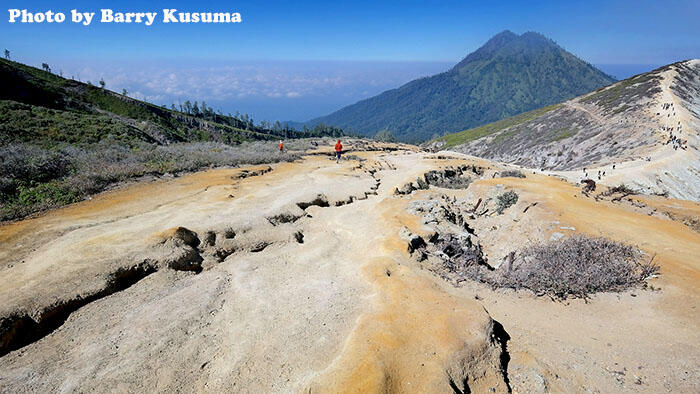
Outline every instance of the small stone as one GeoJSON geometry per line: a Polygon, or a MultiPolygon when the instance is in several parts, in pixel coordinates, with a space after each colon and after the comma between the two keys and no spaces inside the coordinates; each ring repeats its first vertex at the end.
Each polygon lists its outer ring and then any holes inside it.
{"type": "Polygon", "coordinates": [[[549,241],[557,241],[563,238],[564,236],[564,234],[558,232],[554,232],[550,237],[549,241]]]}

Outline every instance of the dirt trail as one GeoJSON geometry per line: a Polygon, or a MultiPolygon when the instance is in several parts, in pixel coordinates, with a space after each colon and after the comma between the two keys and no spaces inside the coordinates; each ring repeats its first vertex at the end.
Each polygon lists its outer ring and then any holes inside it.
{"type": "MultiPolygon", "coordinates": [[[[581,170],[569,171],[552,171],[551,173],[563,176],[573,181],[579,181],[587,173],[588,177],[608,186],[615,186],[625,184],[648,193],[666,193],[672,197],[689,200],[700,201],[700,175],[696,164],[700,157],[700,135],[697,122],[697,104],[683,100],[671,87],[675,84],[686,84],[678,81],[678,70],[669,69],[660,73],[659,91],[652,100],[650,105],[637,115],[651,122],[655,143],[645,147],[644,151],[637,152],[635,156],[622,159],[612,157],[606,158],[607,165],[588,165],[585,172],[581,170]],[[674,149],[674,145],[667,142],[671,134],[685,141],[684,148],[674,149]],[[605,173],[602,177],[595,178],[598,173],[605,173]]],[[[572,100],[564,104],[580,111],[584,111],[600,124],[615,127],[611,122],[600,117],[576,100],[572,100]]],[[[688,66],[698,68],[698,61],[689,61],[688,66]]],[[[628,135],[618,138],[632,138],[628,135]]],[[[636,131],[643,130],[647,125],[636,131]]],[[[632,144],[633,140],[626,142],[632,144]]]]}
{"type": "Polygon", "coordinates": [[[589,109],[582,105],[578,101],[571,100],[564,103],[565,106],[573,108],[576,110],[585,112],[588,115],[594,120],[595,120],[597,124],[607,124],[606,120],[601,117],[600,115],[596,114],[589,109]]]}
{"type": "MultiPolygon", "coordinates": [[[[700,235],[678,221],[645,215],[623,205],[587,199],[574,186],[553,177],[528,174],[527,179],[484,177],[461,191],[432,188],[398,197],[393,191],[432,169],[467,163],[498,171],[498,167],[485,160],[445,157],[401,150],[354,153],[363,160],[334,161],[323,155],[312,155],[299,162],[241,169],[217,169],[173,179],[129,186],[32,219],[0,226],[0,313],[4,354],[0,356],[0,392],[92,391],[380,392],[637,391],[691,390],[697,388],[699,327],[697,286],[700,275],[700,235]],[[457,288],[427,270],[409,254],[403,231],[426,235],[432,230],[407,208],[412,201],[450,193],[457,198],[475,199],[504,188],[519,190],[522,204],[539,203],[526,214],[519,214],[517,224],[547,227],[554,219],[579,231],[631,242],[656,255],[663,275],[653,283],[663,290],[594,296],[589,302],[556,303],[528,293],[492,290],[474,282],[457,288]],[[629,376],[622,384],[610,357],[631,369],[633,359],[645,367],[640,385],[629,376]],[[240,178],[243,169],[255,176],[240,178]]],[[[509,227],[511,215],[491,218],[488,226],[511,232],[504,236],[487,236],[487,228],[477,227],[490,251],[508,250],[526,241],[521,229],[509,227]]],[[[700,214],[699,204],[651,198],[648,206],[676,205],[676,210],[700,214]]]]}

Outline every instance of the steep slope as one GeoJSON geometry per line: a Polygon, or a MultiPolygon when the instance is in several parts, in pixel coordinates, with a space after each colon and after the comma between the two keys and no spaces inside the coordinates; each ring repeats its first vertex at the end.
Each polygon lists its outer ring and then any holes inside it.
{"type": "Polygon", "coordinates": [[[276,132],[249,125],[238,119],[214,113],[198,116],[193,116],[161,107],[101,88],[61,77],[50,72],[0,58],[0,140],[0,144],[12,142],[53,143],[57,142],[80,143],[95,143],[108,137],[120,141],[144,141],[149,143],[164,144],[171,142],[198,141],[213,141],[232,143],[248,140],[275,139],[284,136],[284,132],[276,132]]]}
{"type": "Polygon", "coordinates": [[[469,55],[449,71],[430,77],[415,80],[397,88],[341,109],[329,115],[312,120],[310,124],[323,123],[337,125],[361,134],[372,136],[381,130],[389,130],[400,140],[410,142],[422,142],[434,136],[457,131],[495,121],[513,115],[562,101],[612,83],[614,79],[566,51],[549,39],[537,33],[529,32],[519,36],[509,31],[504,31],[491,39],[483,46],[469,55]]]}
{"type": "Polygon", "coordinates": [[[609,183],[628,183],[649,193],[667,193],[678,198],[700,200],[700,152],[700,60],[690,60],[669,65],[631,78],[563,103],[543,108],[480,127],[439,138],[427,145],[440,149],[447,149],[524,166],[549,170],[588,169],[561,174],[575,179],[587,177],[609,183]]]}

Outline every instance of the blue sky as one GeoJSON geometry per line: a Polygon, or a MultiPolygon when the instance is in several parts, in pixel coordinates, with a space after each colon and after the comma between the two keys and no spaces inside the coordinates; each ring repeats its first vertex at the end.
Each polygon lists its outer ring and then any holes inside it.
{"type": "Polygon", "coordinates": [[[30,6],[26,1],[3,0],[5,14],[0,25],[0,45],[10,50],[14,59],[34,66],[46,61],[56,70],[94,82],[102,77],[113,90],[127,89],[135,95],[159,104],[195,99],[203,100],[228,112],[249,112],[257,119],[304,119],[325,114],[340,107],[419,77],[445,70],[502,30],[541,32],[583,59],[618,77],[623,77],[674,61],[700,56],[700,1],[469,1],[303,1],[221,1],[209,2],[161,1],[32,1],[30,6]],[[155,25],[93,23],[88,27],[67,22],[60,24],[9,24],[9,8],[25,8],[29,11],[62,11],[70,18],[70,9],[94,12],[104,8],[127,12],[159,11],[155,25]],[[221,11],[240,12],[244,21],[239,24],[161,24],[162,8],[176,8],[181,11],[221,11]]]}

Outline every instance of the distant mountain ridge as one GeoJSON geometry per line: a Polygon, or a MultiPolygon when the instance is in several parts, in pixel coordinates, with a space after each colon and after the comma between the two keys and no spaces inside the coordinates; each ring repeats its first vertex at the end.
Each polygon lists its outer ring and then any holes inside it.
{"type": "Polygon", "coordinates": [[[412,81],[396,89],[390,90],[343,108],[329,115],[311,120],[307,125],[323,123],[336,125],[360,134],[371,136],[382,130],[389,130],[401,141],[417,143],[435,137],[495,121],[524,112],[560,102],[613,83],[615,79],[563,49],[551,40],[538,33],[530,32],[518,35],[509,31],[505,31],[498,34],[446,72],[412,81]]]}
{"type": "Polygon", "coordinates": [[[674,63],[635,76],[564,102],[531,111],[481,126],[437,138],[425,144],[433,149],[451,150],[502,162],[506,162],[537,169],[562,171],[573,180],[588,177],[611,184],[623,183],[646,193],[666,194],[676,198],[700,201],[700,92],[700,58],[674,63]]]}

